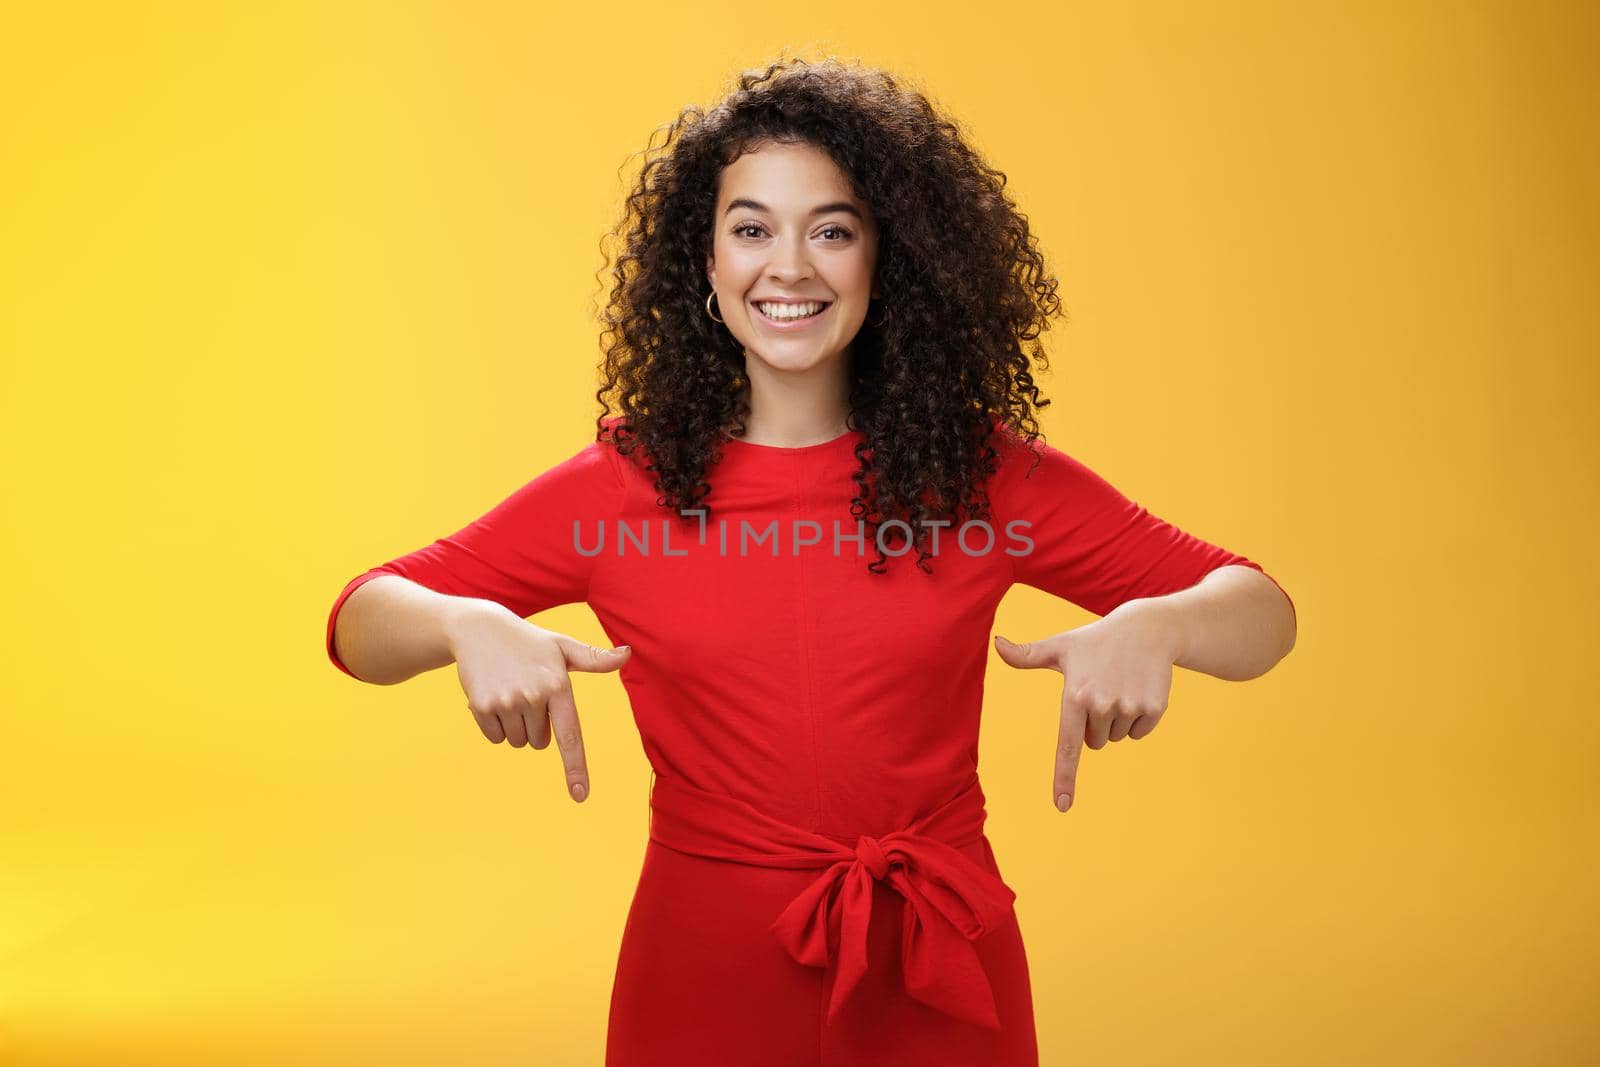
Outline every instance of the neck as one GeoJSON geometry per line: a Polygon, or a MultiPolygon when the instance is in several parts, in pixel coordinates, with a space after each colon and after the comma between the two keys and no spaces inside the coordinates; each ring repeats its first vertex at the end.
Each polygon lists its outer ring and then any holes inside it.
{"type": "Polygon", "coordinates": [[[844,435],[848,430],[849,399],[848,364],[843,358],[801,373],[775,371],[756,360],[747,357],[748,399],[749,410],[741,440],[780,447],[801,447],[826,442],[844,435]]]}

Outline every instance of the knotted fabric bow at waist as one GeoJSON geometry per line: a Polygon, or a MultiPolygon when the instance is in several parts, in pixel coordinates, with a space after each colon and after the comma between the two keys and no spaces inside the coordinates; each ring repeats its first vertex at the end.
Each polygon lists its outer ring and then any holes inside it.
{"type": "Polygon", "coordinates": [[[1015,893],[998,877],[957,850],[980,840],[985,816],[984,798],[976,776],[959,794],[905,828],[878,837],[860,836],[854,848],[769,816],[738,798],[706,791],[675,777],[657,777],[651,795],[651,839],[681,852],[762,867],[823,870],[819,876],[795,897],[769,928],[797,962],[835,972],[827,1018],[831,1023],[868,968],[868,932],[875,880],[884,882],[905,899],[901,951],[905,987],[910,996],[954,1017],[994,1030],[999,1026],[993,991],[972,942],[1010,918],[1015,893]]]}

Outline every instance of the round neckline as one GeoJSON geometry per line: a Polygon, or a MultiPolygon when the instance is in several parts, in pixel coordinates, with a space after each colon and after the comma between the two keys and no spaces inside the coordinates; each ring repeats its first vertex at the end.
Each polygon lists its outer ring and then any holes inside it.
{"type": "Polygon", "coordinates": [[[728,437],[723,438],[723,442],[762,452],[781,455],[801,455],[835,448],[864,436],[864,432],[859,430],[848,430],[843,434],[830,440],[809,445],[788,447],[769,445],[728,437]]]}

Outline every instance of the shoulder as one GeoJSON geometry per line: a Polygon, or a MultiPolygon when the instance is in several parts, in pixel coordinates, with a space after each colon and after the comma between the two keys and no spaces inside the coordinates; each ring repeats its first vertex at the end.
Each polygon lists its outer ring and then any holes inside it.
{"type": "Polygon", "coordinates": [[[1040,437],[1028,439],[1020,431],[998,423],[990,440],[998,455],[995,472],[989,483],[990,496],[1004,507],[1016,508],[1069,506],[1089,502],[1108,493],[1112,488],[1099,474],[1071,454],[1040,437]]]}
{"type": "Polygon", "coordinates": [[[992,425],[989,443],[996,453],[994,480],[997,484],[1009,485],[1029,477],[1039,465],[1046,463],[1056,464],[1069,457],[1040,437],[1030,439],[1008,424],[997,419],[992,425]]]}
{"type": "Polygon", "coordinates": [[[522,489],[524,493],[535,495],[563,494],[588,499],[598,504],[615,500],[622,490],[623,478],[615,446],[609,439],[609,435],[602,432],[573,451],[558,452],[559,459],[552,463],[548,460],[522,489]]]}

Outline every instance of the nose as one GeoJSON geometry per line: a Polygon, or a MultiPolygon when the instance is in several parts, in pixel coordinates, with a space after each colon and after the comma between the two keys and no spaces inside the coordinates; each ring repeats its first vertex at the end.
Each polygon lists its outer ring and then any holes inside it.
{"type": "Polygon", "coordinates": [[[767,268],[769,278],[780,284],[789,285],[810,277],[812,273],[806,242],[802,239],[779,239],[773,243],[773,248],[767,268]]]}

